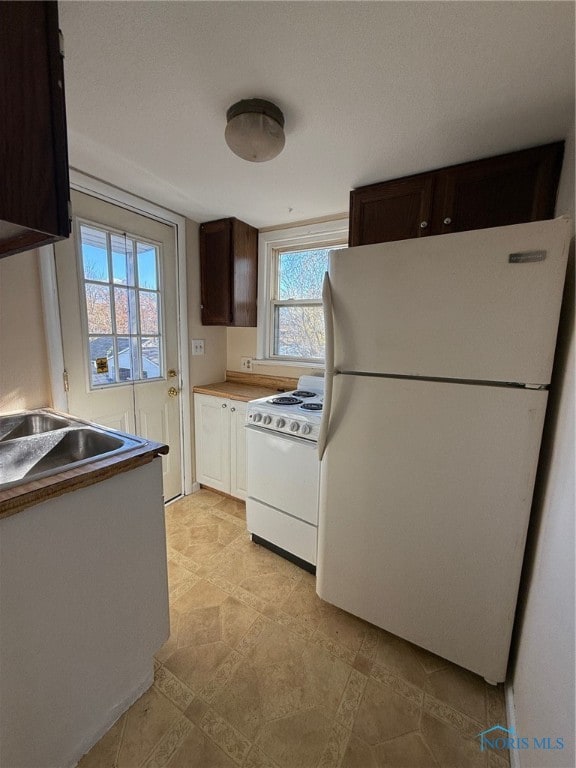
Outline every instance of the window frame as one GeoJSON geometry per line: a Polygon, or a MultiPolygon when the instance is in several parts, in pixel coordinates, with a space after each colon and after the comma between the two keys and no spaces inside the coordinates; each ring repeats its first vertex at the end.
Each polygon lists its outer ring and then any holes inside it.
{"type": "Polygon", "coordinates": [[[300,358],[274,354],[275,322],[275,306],[321,305],[321,301],[309,299],[297,300],[280,300],[275,296],[277,281],[279,255],[284,252],[348,246],[348,217],[340,217],[336,219],[297,226],[261,231],[259,235],[259,275],[258,298],[257,343],[257,360],[263,364],[278,366],[293,366],[317,368],[325,363],[322,358],[300,358]]]}
{"type": "MultiPolygon", "coordinates": [[[[124,231],[99,222],[81,217],[74,217],[76,240],[76,259],[81,321],[82,344],[87,392],[96,392],[118,387],[131,386],[167,380],[164,335],[165,322],[164,315],[164,303],[163,258],[162,243],[135,233],[124,231]],[[82,248],[82,226],[90,227],[106,233],[107,251],[111,249],[111,236],[125,237],[135,243],[151,244],[157,251],[157,288],[153,291],[158,297],[158,336],[160,347],[159,363],[161,375],[150,379],[141,377],[141,346],[138,347],[139,351],[137,363],[140,378],[97,384],[93,383],[89,347],[90,337],[97,335],[104,336],[136,338],[141,342],[147,338],[156,337],[156,334],[131,333],[125,334],[118,334],[116,329],[114,284],[111,269],[111,258],[108,254],[109,281],[86,280],[84,273],[84,266],[82,248]],[[110,305],[112,325],[112,332],[108,334],[90,334],[89,329],[85,287],[86,283],[97,284],[111,287],[110,305]]],[[[151,289],[142,288],[135,282],[134,287],[137,316],[137,329],[141,331],[139,291],[151,289]]],[[[117,343],[114,343],[114,360],[115,374],[119,371],[117,343]]],[[[138,259],[134,250],[134,260],[138,259]]]]}

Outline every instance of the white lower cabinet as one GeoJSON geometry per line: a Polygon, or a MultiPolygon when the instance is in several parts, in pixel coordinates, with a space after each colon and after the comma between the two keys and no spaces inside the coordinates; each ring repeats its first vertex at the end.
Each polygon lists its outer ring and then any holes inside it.
{"type": "Polygon", "coordinates": [[[245,445],[245,432],[244,428],[246,408],[245,402],[208,395],[194,394],[195,431],[196,473],[197,482],[238,498],[245,499],[246,495],[245,445]]]}

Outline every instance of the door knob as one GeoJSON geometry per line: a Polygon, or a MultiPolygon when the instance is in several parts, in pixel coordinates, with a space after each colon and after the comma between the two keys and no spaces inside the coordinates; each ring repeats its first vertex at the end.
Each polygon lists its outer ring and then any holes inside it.
{"type": "Polygon", "coordinates": [[[176,397],[179,393],[180,390],[173,386],[168,389],[168,395],[171,397],[176,397]]]}

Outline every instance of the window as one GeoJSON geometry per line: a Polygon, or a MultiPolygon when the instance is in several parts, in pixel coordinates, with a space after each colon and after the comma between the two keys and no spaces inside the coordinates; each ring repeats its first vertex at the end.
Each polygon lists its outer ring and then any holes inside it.
{"type": "Polygon", "coordinates": [[[296,364],[322,364],[324,359],[324,322],[322,306],[322,284],[328,265],[329,250],[345,246],[347,241],[347,219],[284,230],[260,233],[260,265],[258,340],[259,358],[274,363],[282,362],[296,364]]]}
{"type": "Polygon", "coordinates": [[[87,348],[90,388],[96,388],[163,377],[163,354],[161,338],[160,248],[157,244],[87,223],[80,223],[79,229],[82,290],[85,329],[87,333],[87,348]]]}

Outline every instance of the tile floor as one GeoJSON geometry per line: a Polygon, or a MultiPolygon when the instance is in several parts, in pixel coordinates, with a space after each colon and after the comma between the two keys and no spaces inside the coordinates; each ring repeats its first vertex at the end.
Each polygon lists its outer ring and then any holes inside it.
{"type": "Polygon", "coordinates": [[[204,489],[166,508],[172,635],[156,656],[155,684],[120,719],[79,763],[80,768],[315,768],[508,768],[508,753],[481,753],[476,734],[495,723],[506,724],[502,689],[486,685],[481,678],[366,623],[320,600],[314,592],[314,577],[250,541],[245,531],[244,504],[204,489]]]}

